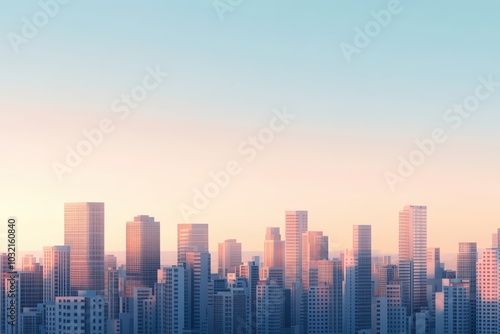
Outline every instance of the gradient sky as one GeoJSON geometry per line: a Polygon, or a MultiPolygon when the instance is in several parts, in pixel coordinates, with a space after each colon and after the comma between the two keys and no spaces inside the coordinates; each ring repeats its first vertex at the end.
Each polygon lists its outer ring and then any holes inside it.
{"type": "Polygon", "coordinates": [[[73,1],[61,7],[59,13],[15,54],[7,36],[21,31],[24,17],[30,18],[41,9],[38,2],[5,2],[0,13],[0,80],[1,172],[0,203],[2,217],[17,216],[20,222],[19,241],[21,250],[40,250],[43,246],[63,243],[63,202],[98,201],[106,202],[106,251],[125,250],[125,222],[140,214],[149,214],[161,222],[163,251],[176,249],[176,224],[183,221],[178,206],[192,201],[193,188],[202,188],[209,180],[208,172],[220,170],[231,160],[244,161],[236,149],[247,137],[267,126],[275,108],[288,110],[298,117],[250,163],[244,163],[242,173],[191,222],[209,222],[211,250],[224,239],[235,238],[242,242],[244,250],[262,250],[266,226],[280,226],[284,237],[284,210],[309,210],[309,230],[323,230],[330,238],[331,251],[351,248],[352,224],[372,224],[374,249],[397,253],[398,212],[405,204],[428,205],[428,245],[455,253],[459,241],[477,241],[480,247],[490,247],[491,233],[499,227],[500,149],[498,126],[500,119],[500,87],[458,130],[449,131],[449,139],[409,178],[391,193],[383,173],[397,169],[399,155],[407,156],[415,147],[414,139],[428,137],[435,127],[449,127],[442,119],[444,111],[474,92],[479,76],[493,75],[500,82],[499,1],[403,1],[403,10],[348,64],[339,47],[340,42],[353,43],[355,30],[373,19],[369,12],[386,8],[389,1],[287,1],[245,0],[221,21],[210,1],[177,1],[121,2],[73,1]],[[63,162],[68,144],[73,147],[84,138],[81,130],[93,128],[106,116],[113,120],[117,127],[74,171],[59,182],[52,169],[53,161],[63,162]],[[159,65],[170,76],[121,122],[111,110],[111,102],[141,83],[147,68],[159,65]]]}

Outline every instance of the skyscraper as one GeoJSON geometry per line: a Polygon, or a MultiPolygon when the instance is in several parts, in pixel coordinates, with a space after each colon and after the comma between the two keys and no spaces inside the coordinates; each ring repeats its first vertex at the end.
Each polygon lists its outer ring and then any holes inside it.
{"type": "Polygon", "coordinates": [[[253,261],[245,261],[240,267],[240,276],[246,279],[251,296],[250,301],[250,305],[251,309],[250,310],[252,326],[252,333],[255,333],[256,313],[256,294],[257,284],[259,281],[259,276],[260,276],[258,264],[253,261]]]}
{"type": "Polygon", "coordinates": [[[470,333],[476,333],[475,322],[476,324],[476,301],[477,279],[477,275],[476,268],[478,256],[477,249],[477,242],[459,242],[459,251],[457,255],[457,279],[463,280],[467,280],[469,282],[470,294],[469,292],[470,300],[470,322],[472,325],[470,329],[470,333]]]}
{"type": "Polygon", "coordinates": [[[285,235],[286,239],[285,266],[285,282],[286,288],[291,289],[294,282],[302,282],[302,234],[308,230],[308,211],[286,211],[286,220],[285,235]]]}
{"type": "Polygon", "coordinates": [[[64,225],[65,229],[64,235],[65,245],[71,247],[70,255],[71,261],[70,276],[71,288],[73,295],[79,290],[93,290],[102,296],[104,292],[104,203],[65,203],[64,225]]]}
{"type": "Polygon", "coordinates": [[[284,293],[282,288],[274,281],[258,281],[256,288],[256,334],[281,334],[283,325],[284,303],[284,293]]]}
{"type": "Polygon", "coordinates": [[[201,334],[213,334],[213,284],[211,280],[211,257],[209,253],[195,252],[187,252],[185,264],[188,277],[187,295],[189,296],[186,306],[190,309],[189,319],[185,319],[187,325],[185,329],[201,334]]]}
{"type": "Polygon", "coordinates": [[[237,239],[228,239],[223,243],[219,243],[218,248],[218,271],[219,277],[224,278],[226,277],[228,273],[236,273],[242,262],[242,245],[235,240],[237,239]]]}
{"type": "Polygon", "coordinates": [[[482,252],[482,256],[477,263],[477,267],[476,314],[476,330],[478,334],[500,333],[500,252],[500,248],[495,248],[491,249],[487,249],[482,252]]]}
{"type": "Polygon", "coordinates": [[[157,294],[157,308],[158,334],[183,334],[185,319],[184,320],[185,311],[185,298],[184,294],[185,290],[185,269],[181,266],[174,266],[170,267],[164,267],[158,271],[158,282],[156,286],[157,294]]]}
{"type": "Polygon", "coordinates": [[[302,238],[302,276],[303,288],[306,293],[311,285],[317,285],[317,278],[315,281],[314,277],[317,277],[317,261],[328,259],[328,236],[323,236],[323,232],[319,231],[308,231],[303,233],[302,238]]]}
{"type": "Polygon", "coordinates": [[[330,327],[328,333],[342,333],[343,327],[343,311],[342,313],[343,305],[343,293],[342,289],[343,283],[343,262],[339,259],[335,259],[331,260],[322,260],[317,262],[318,270],[318,285],[325,284],[329,287],[330,291],[328,300],[330,312],[329,318],[330,320],[330,327]]]}
{"type": "Polygon", "coordinates": [[[43,280],[43,303],[54,301],[56,297],[65,296],[70,296],[70,246],[53,246],[44,248],[43,280]]]}
{"type": "Polygon", "coordinates": [[[133,221],[127,222],[126,229],[126,296],[131,297],[135,288],[149,288],[153,289],[157,279],[157,272],[160,268],[160,223],[155,221],[154,217],[150,217],[146,215],[135,216],[133,221]]]}
{"type": "Polygon", "coordinates": [[[208,231],[208,224],[178,224],[178,235],[177,239],[178,245],[177,251],[178,255],[178,264],[182,263],[186,261],[186,252],[202,252],[207,253],[209,252],[208,231]]]}
{"type": "Polygon", "coordinates": [[[371,225],[355,225],[353,228],[353,252],[355,264],[355,323],[356,333],[360,330],[371,329],[371,299],[372,295],[371,280],[371,225]]]}
{"type": "Polygon", "coordinates": [[[275,268],[285,268],[285,241],[281,240],[280,227],[268,227],[266,230],[266,235],[264,245],[264,267],[275,268]]]}
{"type": "Polygon", "coordinates": [[[443,292],[436,292],[436,333],[444,334],[467,333],[472,333],[470,313],[471,309],[469,291],[469,281],[457,279],[443,279],[443,292]]]}
{"type": "Polygon", "coordinates": [[[418,206],[410,205],[405,207],[399,214],[399,255],[400,267],[405,268],[410,270],[403,270],[402,273],[406,272],[411,273],[412,277],[400,275],[400,279],[405,281],[403,286],[410,289],[409,294],[411,305],[403,305],[406,306],[411,306],[413,311],[417,312],[424,309],[427,305],[427,206],[418,206]]]}

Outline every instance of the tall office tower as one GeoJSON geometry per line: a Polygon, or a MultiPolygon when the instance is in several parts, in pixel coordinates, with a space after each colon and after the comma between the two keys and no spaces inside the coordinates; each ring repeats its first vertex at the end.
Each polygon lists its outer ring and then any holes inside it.
{"type": "Polygon", "coordinates": [[[107,312],[107,319],[119,319],[120,307],[120,298],[121,296],[119,288],[119,275],[117,270],[112,269],[112,267],[108,267],[105,273],[105,300],[107,312]]]}
{"type": "Polygon", "coordinates": [[[259,276],[260,280],[272,280],[277,282],[283,289],[285,288],[284,283],[284,269],[280,267],[264,267],[260,268],[260,274],[259,276]]]}
{"type": "Polygon", "coordinates": [[[264,267],[275,268],[285,268],[285,241],[281,240],[280,227],[268,227],[266,230],[266,235],[264,245],[264,267]]]}
{"type": "Polygon", "coordinates": [[[256,301],[257,295],[256,297],[257,284],[259,281],[259,268],[258,264],[253,261],[245,261],[240,267],[240,276],[246,279],[250,290],[251,298],[251,309],[250,315],[251,313],[252,329],[252,333],[255,333],[256,315],[256,301]]]}
{"type": "Polygon", "coordinates": [[[459,242],[459,251],[457,255],[457,279],[465,280],[469,281],[470,293],[470,323],[472,324],[470,329],[470,333],[474,334],[476,331],[475,322],[476,324],[476,299],[477,281],[476,268],[478,256],[477,247],[477,242],[459,242]]]}
{"type": "Polygon", "coordinates": [[[228,239],[223,243],[219,243],[218,248],[218,271],[219,277],[224,278],[226,277],[228,273],[236,273],[238,269],[242,262],[242,245],[235,240],[237,239],[228,239]]]}
{"type": "Polygon", "coordinates": [[[469,282],[467,280],[453,279],[443,279],[443,292],[436,292],[436,333],[445,334],[467,333],[471,333],[470,310],[469,282]]]}
{"type": "Polygon", "coordinates": [[[379,269],[378,274],[378,282],[376,292],[376,296],[383,297],[385,297],[387,292],[386,291],[386,286],[392,281],[397,278],[397,267],[396,265],[392,265],[388,264],[390,265],[385,265],[381,268],[379,269]]]}
{"type": "Polygon", "coordinates": [[[157,334],[156,323],[156,300],[155,296],[153,296],[151,288],[143,288],[139,287],[133,290],[132,305],[133,305],[131,310],[132,315],[133,331],[134,334],[157,334]]]}
{"type": "Polygon", "coordinates": [[[314,279],[317,277],[317,261],[328,259],[328,236],[323,236],[323,233],[319,231],[308,231],[303,233],[302,238],[302,279],[304,292],[305,291],[306,293],[311,285],[317,285],[317,280],[314,279]]]}
{"type": "Polygon", "coordinates": [[[178,255],[178,264],[182,263],[186,261],[186,252],[198,252],[207,253],[209,252],[208,229],[208,224],[178,224],[178,233],[177,240],[178,246],[177,251],[178,255]]]}
{"type": "Polygon", "coordinates": [[[275,281],[260,281],[257,283],[256,296],[257,307],[256,328],[256,334],[281,334],[283,329],[284,309],[284,291],[275,281]]]}
{"type": "Polygon", "coordinates": [[[356,302],[355,309],[356,331],[363,330],[371,329],[371,299],[372,295],[371,280],[371,225],[355,225],[353,228],[353,252],[355,263],[355,298],[356,302]]]}
{"type": "Polygon", "coordinates": [[[250,313],[249,309],[250,305],[250,296],[248,287],[241,288],[235,287],[231,287],[227,289],[214,294],[214,333],[250,333],[251,331],[250,313]]]}
{"type": "Polygon", "coordinates": [[[405,207],[399,214],[399,254],[400,268],[407,270],[410,263],[411,263],[412,278],[400,274],[400,278],[406,280],[406,284],[410,287],[410,300],[412,300],[412,305],[411,313],[425,309],[427,305],[427,206],[418,206],[410,205],[405,207]]]}
{"type": "MultiPolygon", "coordinates": [[[[24,308],[35,308],[39,304],[43,303],[43,272],[39,266],[37,271],[19,271],[15,274],[4,274],[4,285],[5,291],[2,310],[3,316],[8,322],[11,304],[15,309],[16,315],[20,315],[24,308]]],[[[17,320],[14,326],[6,324],[6,333],[18,334],[20,325],[17,320]]]]}
{"type": "Polygon", "coordinates": [[[135,288],[149,288],[153,289],[154,285],[157,281],[157,272],[160,267],[160,224],[152,217],[145,215],[135,216],[133,221],[127,222],[126,227],[126,291],[125,295],[128,297],[132,296],[135,288]]]}
{"type": "Polygon", "coordinates": [[[477,279],[476,302],[476,330],[478,334],[500,333],[500,248],[487,249],[482,252],[482,256],[477,263],[477,279]]]}
{"type": "Polygon", "coordinates": [[[64,210],[64,244],[71,247],[71,271],[70,275],[71,289],[73,294],[80,290],[91,290],[96,291],[98,295],[104,295],[104,203],[65,203],[64,210]]]}
{"type": "Polygon", "coordinates": [[[43,248],[44,255],[43,274],[43,302],[55,301],[55,297],[66,296],[70,296],[70,246],[52,246],[43,248]]]}
{"type": "Polygon", "coordinates": [[[286,236],[285,251],[285,284],[287,289],[291,289],[293,283],[298,282],[302,283],[302,234],[308,230],[308,211],[287,211],[286,215],[285,238],[286,236]]]}
{"type": "Polygon", "coordinates": [[[357,334],[356,327],[356,279],[356,263],[354,254],[354,250],[346,250],[342,255],[344,272],[343,274],[344,278],[343,287],[343,329],[342,333],[347,334],[357,334]]]}
{"type": "Polygon", "coordinates": [[[106,324],[104,312],[104,297],[96,295],[95,291],[77,291],[78,296],[70,297],[56,297],[56,301],[47,303],[47,334],[106,334],[106,324]]]}
{"type": "Polygon", "coordinates": [[[428,248],[427,251],[427,279],[431,279],[434,280],[438,279],[440,280],[442,279],[442,275],[440,259],[440,248],[428,248]]]}
{"type": "Polygon", "coordinates": [[[343,265],[341,259],[335,259],[331,260],[321,260],[317,262],[318,274],[318,286],[325,285],[329,287],[329,299],[326,301],[330,310],[329,318],[330,320],[330,324],[329,333],[342,333],[343,327],[342,321],[343,317],[342,309],[343,297],[342,287],[343,281],[343,265]]]}
{"type": "Polygon", "coordinates": [[[187,293],[188,299],[186,306],[189,310],[185,329],[195,331],[200,334],[213,334],[213,283],[211,280],[211,258],[209,253],[195,252],[188,252],[185,254],[186,258],[185,262],[188,278],[186,281],[188,282],[187,293]]]}
{"type": "Polygon", "coordinates": [[[156,286],[157,312],[157,326],[158,334],[183,334],[184,324],[184,310],[185,306],[184,302],[185,298],[184,294],[185,290],[185,278],[186,270],[181,266],[173,266],[171,267],[164,267],[158,271],[158,282],[156,286]]]}
{"type": "Polygon", "coordinates": [[[116,256],[110,254],[106,254],[108,255],[105,255],[105,269],[117,270],[118,266],[117,265],[117,260],[116,256]]]}
{"type": "Polygon", "coordinates": [[[443,274],[441,265],[440,254],[440,248],[428,248],[427,251],[427,292],[426,303],[428,307],[429,313],[429,324],[430,328],[435,328],[435,310],[436,292],[442,292],[442,278],[443,274]]]}

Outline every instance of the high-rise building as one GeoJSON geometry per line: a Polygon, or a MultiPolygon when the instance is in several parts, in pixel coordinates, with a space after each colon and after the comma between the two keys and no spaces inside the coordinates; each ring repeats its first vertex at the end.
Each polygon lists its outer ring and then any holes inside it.
{"type": "MultiPolygon", "coordinates": [[[[7,298],[1,301],[5,304],[2,308],[3,317],[10,320],[9,313],[10,304],[16,306],[16,314],[20,315],[25,308],[35,308],[39,304],[43,303],[43,272],[40,266],[32,271],[19,271],[14,274],[4,274],[4,282],[5,294],[2,296],[7,298]],[[11,291],[15,291],[11,299],[9,291],[11,291]]],[[[20,330],[20,324],[18,320],[14,326],[8,325],[6,327],[6,333],[17,334],[20,330]]]]}
{"type": "Polygon", "coordinates": [[[338,334],[342,333],[343,327],[343,315],[342,311],[343,305],[343,293],[342,289],[343,283],[343,262],[339,259],[334,259],[332,260],[321,260],[317,262],[318,274],[318,285],[327,285],[330,289],[328,302],[330,311],[329,320],[330,318],[330,328],[328,333],[334,333],[338,334]]]}
{"type": "Polygon", "coordinates": [[[266,230],[266,235],[264,245],[264,267],[275,268],[285,268],[285,241],[281,240],[280,227],[268,227],[266,230]]]}
{"type": "Polygon", "coordinates": [[[400,273],[400,279],[405,281],[404,287],[411,290],[404,294],[409,294],[409,301],[413,304],[404,306],[411,306],[410,311],[412,314],[426,308],[427,304],[427,206],[418,206],[410,205],[405,207],[399,214],[399,249],[400,273]],[[403,274],[411,272],[411,277],[403,274]]]}
{"type": "Polygon", "coordinates": [[[284,269],[280,267],[263,267],[261,268],[260,269],[260,274],[259,276],[260,280],[272,280],[277,282],[283,289],[284,287],[284,269]]]}
{"type": "Polygon", "coordinates": [[[47,334],[106,334],[106,329],[105,312],[104,310],[105,306],[104,297],[96,295],[95,291],[78,291],[78,296],[68,297],[56,297],[56,301],[47,303],[47,334]]]}
{"type": "Polygon", "coordinates": [[[160,224],[152,217],[145,215],[135,216],[133,221],[127,222],[126,229],[126,296],[131,297],[135,288],[149,288],[153,289],[157,279],[157,272],[160,268],[160,224]]]}
{"type": "Polygon", "coordinates": [[[349,334],[356,334],[356,286],[356,262],[353,249],[347,249],[342,255],[343,265],[344,271],[343,275],[344,279],[343,286],[343,329],[342,333],[349,334]]]}
{"type": "Polygon", "coordinates": [[[328,236],[323,236],[323,232],[319,231],[308,231],[303,233],[302,238],[302,281],[304,290],[306,293],[311,285],[317,285],[317,261],[328,259],[328,236]]]}
{"type": "Polygon", "coordinates": [[[258,281],[256,289],[256,334],[281,334],[283,329],[284,309],[284,291],[275,281],[258,281]]]}
{"type": "Polygon", "coordinates": [[[39,334],[44,325],[45,321],[45,315],[44,304],[38,304],[37,307],[31,308],[25,308],[22,313],[18,315],[19,329],[19,333],[26,334],[39,334]]]}
{"type": "Polygon", "coordinates": [[[67,296],[71,296],[70,283],[70,246],[52,246],[43,248],[44,253],[43,276],[43,302],[55,301],[55,297],[67,296]]]}
{"type": "Polygon", "coordinates": [[[376,295],[380,297],[386,297],[387,295],[386,286],[397,277],[397,266],[395,265],[387,264],[389,265],[385,265],[379,269],[378,274],[378,282],[376,291],[376,295]]]}
{"type": "Polygon", "coordinates": [[[353,252],[355,263],[355,311],[356,333],[361,330],[366,330],[371,328],[371,299],[372,295],[371,278],[371,225],[355,225],[353,228],[353,252]]]}
{"type": "Polygon", "coordinates": [[[186,330],[195,331],[200,334],[213,334],[213,292],[214,287],[211,278],[211,258],[209,253],[195,252],[187,252],[185,264],[188,276],[187,283],[188,281],[187,293],[188,299],[186,305],[190,312],[186,320],[186,330]]]}
{"type": "Polygon", "coordinates": [[[442,279],[441,263],[440,256],[440,248],[428,248],[427,251],[427,278],[433,280],[442,279]]]}
{"type": "Polygon", "coordinates": [[[384,296],[377,297],[373,300],[372,309],[372,333],[377,334],[391,334],[410,333],[408,325],[408,318],[406,312],[406,308],[402,306],[401,299],[401,285],[397,282],[392,282],[386,286],[386,295],[384,296]]]}
{"type": "Polygon", "coordinates": [[[250,313],[249,309],[250,305],[250,298],[249,289],[246,287],[236,287],[232,286],[222,291],[218,291],[214,296],[214,333],[251,333],[250,313]]]}
{"type": "Polygon", "coordinates": [[[228,273],[236,273],[238,269],[242,262],[242,245],[235,240],[237,239],[228,239],[223,243],[219,243],[218,248],[218,271],[219,277],[224,278],[226,277],[228,273]]]}
{"type": "Polygon", "coordinates": [[[476,268],[478,257],[477,246],[477,242],[459,242],[459,251],[457,255],[457,279],[468,281],[470,290],[469,294],[470,298],[470,321],[471,325],[470,332],[472,334],[476,333],[476,301],[477,279],[476,268]]]}
{"type": "Polygon", "coordinates": [[[285,282],[286,288],[291,289],[293,283],[298,282],[302,283],[302,234],[308,230],[308,211],[286,211],[286,217],[285,236],[286,240],[285,247],[286,250],[285,255],[285,282]]]}
{"type": "Polygon", "coordinates": [[[100,295],[104,295],[104,203],[66,203],[64,215],[64,244],[71,247],[70,255],[71,259],[70,278],[72,294],[80,290],[91,290],[95,291],[100,295]]]}
{"type": "Polygon", "coordinates": [[[185,319],[184,320],[185,310],[185,295],[184,297],[185,289],[185,278],[186,270],[181,266],[174,266],[170,267],[164,267],[158,271],[158,282],[156,286],[158,334],[183,334],[185,319]]]}
{"type": "Polygon", "coordinates": [[[469,283],[467,280],[453,279],[443,279],[442,285],[444,291],[436,293],[436,333],[445,334],[468,333],[472,333],[471,329],[470,314],[471,308],[469,292],[469,283]]]}
{"type": "Polygon", "coordinates": [[[178,224],[178,233],[177,240],[178,246],[177,248],[178,264],[184,263],[186,260],[186,252],[198,252],[207,253],[209,252],[208,229],[208,224],[178,224]]]}
{"type": "Polygon", "coordinates": [[[156,300],[155,296],[153,296],[151,288],[143,288],[139,287],[134,289],[132,299],[132,307],[133,331],[134,334],[157,334],[156,319],[156,300]]]}
{"type": "Polygon", "coordinates": [[[481,334],[500,333],[500,248],[485,249],[477,263],[476,317],[476,333],[481,334]]]}
{"type": "Polygon", "coordinates": [[[333,305],[330,303],[332,290],[329,285],[325,283],[322,283],[315,286],[311,286],[308,290],[307,299],[307,334],[330,334],[332,321],[331,317],[333,313],[331,309],[333,305]]]}
{"type": "Polygon", "coordinates": [[[257,263],[253,261],[245,261],[240,267],[240,276],[246,279],[250,292],[250,311],[252,327],[252,333],[255,333],[256,327],[255,328],[256,318],[256,301],[257,295],[256,297],[257,284],[259,281],[259,267],[257,263]]]}
{"type": "Polygon", "coordinates": [[[105,275],[105,299],[107,314],[107,319],[115,320],[119,319],[120,305],[120,297],[122,297],[120,293],[119,286],[119,275],[118,271],[111,266],[106,269],[105,275]]]}

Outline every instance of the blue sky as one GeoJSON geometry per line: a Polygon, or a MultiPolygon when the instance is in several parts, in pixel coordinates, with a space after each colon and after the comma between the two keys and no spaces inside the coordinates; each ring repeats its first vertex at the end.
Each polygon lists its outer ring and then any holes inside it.
{"type": "MultiPolygon", "coordinates": [[[[267,123],[273,109],[285,106],[298,115],[297,121],[256,164],[226,196],[199,218],[223,229],[235,216],[220,213],[231,203],[236,213],[257,199],[243,195],[286,186],[286,178],[275,184],[273,172],[286,165],[288,180],[305,180],[313,174],[326,182],[317,181],[309,188],[306,181],[299,181],[292,199],[287,188],[272,194],[281,199],[275,208],[259,209],[267,202],[254,202],[256,212],[243,220],[243,226],[265,213],[270,220],[259,222],[259,230],[247,249],[259,249],[266,226],[282,224],[284,209],[318,208],[318,229],[338,220],[338,248],[350,246],[350,226],[355,223],[374,223],[375,245],[384,249],[382,228],[389,217],[395,217],[403,204],[426,204],[443,209],[438,218],[471,198],[447,199],[446,192],[457,192],[449,186],[456,179],[476,184],[470,191],[487,197],[465,214],[474,217],[497,195],[493,188],[500,180],[489,172],[498,166],[498,96],[494,96],[456,132],[440,153],[431,159],[396,195],[387,192],[382,172],[397,165],[397,156],[412,149],[414,139],[427,136],[434,127],[443,125],[443,111],[473,92],[479,77],[491,74],[500,81],[499,13],[500,5],[497,1],[402,1],[403,10],[348,64],[339,47],[340,42],[354,43],[355,30],[373,19],[370,12],[385,9],[390,1],[282,1],[244,0],[221,21],[211,1],[182,1],[68,2],[17,54],[12,50],[7,34],[20,33],[24,17],[30,18],[41,9],[38,2],[6,2],[0,13],[0,83],[2,110],[0,120],[5,139],[0,151],[4,156],[18,152],[3,169],[6,186],[17,187],[16,196],[3,191],[0,201],[21,210],[24,193],[30,193],[29,203],[35,204],[40,198],[51,198],[40,218],[61,225],[62,201],[103,200],[109,204],[110,226],[118,226],[143,210],[172,225],[180,219],[176,202],[189,197],[191,187],[204,182],[208,170],[217,169],[229,159],[241,140],[267,123]],[[171,75],[114,134],[61,186],[50,169],[51,161],[64,157],[64,147],[79,141],[81,128],[91,126],[110,113],[110,102],[139,83],[147,67],[159,65],[171,75]],[[154,193],[163,199],[152,202],[138,198],[117,198],[111,190],[135,178],[134,168],[114,175],[113,170],[139,156],[160,166],[128,189],[133,193],[141,184],[171,191],[154,193]],[[358,205],[384,206],[377,222],[361,215],[349,219],[349,210],[332,216],[327,205],[334,201],[338,211],[358,205]],[[293,155],[309,160],[311,165],[293,164],[293,155]],[[165,149],[165,160],[158,159],[159,152],[150,147],[165,149]],[[187,171],[180,179],[176,172],[187,171]]],[[[492,218],[476,237],[487,241],[495,222],[492,218]]],[[[110,249],[123,248],[125,236],[106,239],[110,249]]],[[[43,243],[28,235],[26,242],[40,248],[43,243]]],[[[27,220],[36,227],[36,214],[25,212],[27,220]]],[[[436,228],[435,240],[447,234],[436,228]]],[[[446,247],[453,249],[459,235],[446,247]]],[[[217,234],[217,240],[233,237],[217,234]]]]}

